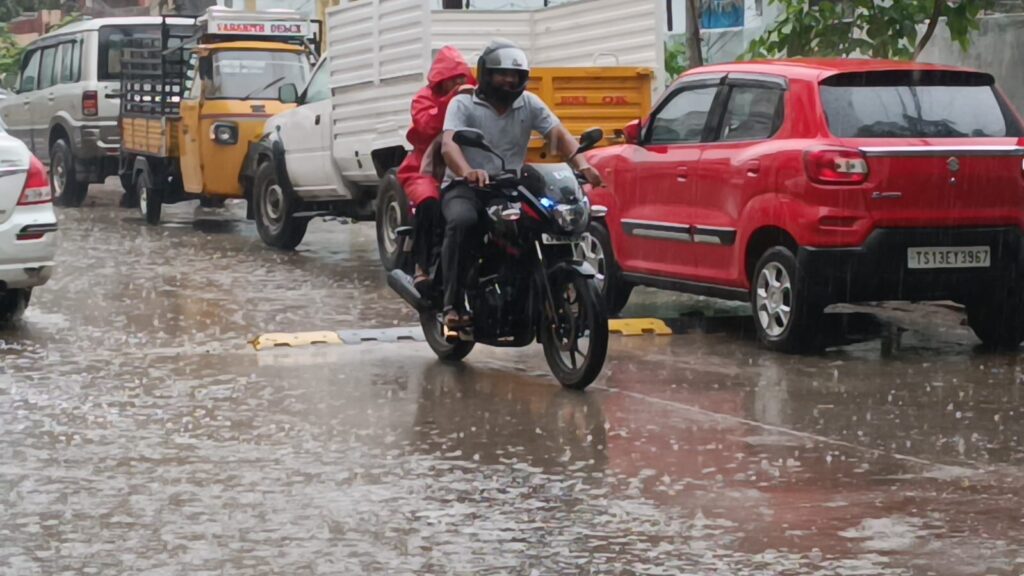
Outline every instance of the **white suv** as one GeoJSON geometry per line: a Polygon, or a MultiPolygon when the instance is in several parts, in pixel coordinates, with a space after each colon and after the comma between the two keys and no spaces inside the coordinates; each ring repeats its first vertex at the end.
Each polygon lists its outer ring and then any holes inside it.
{"type": "Polygon", "coordinates": [[[52,202],[51,191],[44,166],[22,143],[3,132],[3,126],[0,122],[0,321],[9,321],[20,316],[28,304],[33,288],[45,284],[51,276],[58,243],[57,221],[52,202]]]}
{"type": "MultiPolygon", "coordinates": [[[[22,140],[37,157],[50,165],[51,184],[56,203],[77,207],[84,201],[89,183],[102,183],[106,177],[119,173],[120,133],[118,123],[120,96],[121,51],[125,38],[133,35],[158,33],[162,17],[132,17],[128,18],[103,18],[74,23],[39,38],[27,46],[21,61],[15,93],[0,101],[0,115],[10,134],[22,140]]],[[[191,19],[169,18],[169,23],[191,26],[191,19]]]]}

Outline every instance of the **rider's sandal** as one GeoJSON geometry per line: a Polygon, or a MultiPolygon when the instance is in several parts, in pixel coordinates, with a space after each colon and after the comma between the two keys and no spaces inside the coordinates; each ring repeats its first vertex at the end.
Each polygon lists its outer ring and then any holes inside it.
{"type": "Polygon", "coordinates": [[[472,319],[468,314],[462,313],[461,314],[457,311],[453,309],[448,309],[444,315],[444,325],[450,329],[456,330],[470,326],[472,319]]]}
{"type": "Polygon", "coordinates": [[[413,281],[413,286],[421,295],[430,288],[430,277],[426,272],[418,271],[415,275],[413,281]]]}

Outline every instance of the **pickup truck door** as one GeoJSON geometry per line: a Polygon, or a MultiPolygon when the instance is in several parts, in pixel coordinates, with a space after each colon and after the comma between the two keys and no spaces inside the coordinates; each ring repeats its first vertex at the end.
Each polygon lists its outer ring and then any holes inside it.
{"type": "Polygon", "coordinates": [[[293,189],[303,198],[309,199],[337,197],[338,191],[332,163],[331,146],[331,95],[328,83],[328,66],[323,58],[299,98],[299,107],[287,113],[287,119],[279,124],[279,137],[283,145],[288,176],[293,189]]]}

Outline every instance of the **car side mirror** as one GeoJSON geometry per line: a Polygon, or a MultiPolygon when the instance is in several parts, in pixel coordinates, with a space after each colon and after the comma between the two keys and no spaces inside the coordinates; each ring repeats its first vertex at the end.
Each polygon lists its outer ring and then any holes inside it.
{"type": "Polygon", "coordinates": [[[278,93],[278,100],[285,104],[292,104],[298,102],[298,90],[295,84],[290,83],[279,86],[278,93]]]}
{"type": "Polygon", "coordinates": [[[629,144],[638,144],[640,140],[641,124],[640,120],[634,120],[626,125],[623,130],[625,142],[629,144]]]}

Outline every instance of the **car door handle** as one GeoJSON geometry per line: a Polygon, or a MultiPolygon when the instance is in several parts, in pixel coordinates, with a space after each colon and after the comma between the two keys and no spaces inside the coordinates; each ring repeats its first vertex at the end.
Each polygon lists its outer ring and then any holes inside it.
{"type": "Polygon", "coordinates": [[[682,182],[686,182],[688,178],[688,168],[682,167],[677,168],[677,173],[676,177],[677,181],[682,182]]]}
{"type": "Polygon", "coordinates": [[[47,95],[47,99],[50,103],[51,102],[55,101],[56,98],[54,94],[49,94],[47,95]]]}
{"type": "Polygon", "coordinates": [[[320,113],[315,116],[315,125],[320,125],[321,117],[320,113]]]}
{"type": "Polygon", "coordinates": [[[746,167],[746,171],[747,175],[752,177],[760,174],[761,164],[759,160],[755,160],[747,162],[746,167]]]}

